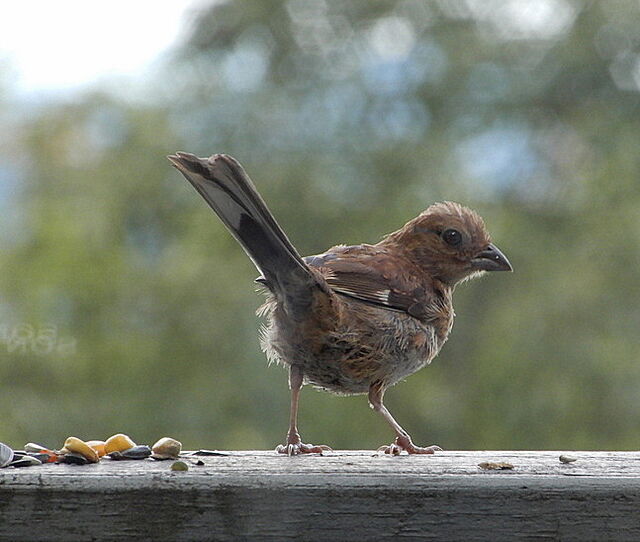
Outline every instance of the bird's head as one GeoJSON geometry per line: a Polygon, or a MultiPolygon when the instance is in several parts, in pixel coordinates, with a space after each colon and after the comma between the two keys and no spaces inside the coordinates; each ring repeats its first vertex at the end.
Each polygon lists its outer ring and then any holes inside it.
{"type": "Polygon", "coordinates": [[[433,204],[417,217],[409,222],[404,227],[388,236],[383,242],[390,242],[402,247],[410,258],[431,276],[451,286],[487,271],[512,271],[512,267],[504,254],[492,243],[482,218],[474,211],[457,203],[447,202],[433,204]]]}

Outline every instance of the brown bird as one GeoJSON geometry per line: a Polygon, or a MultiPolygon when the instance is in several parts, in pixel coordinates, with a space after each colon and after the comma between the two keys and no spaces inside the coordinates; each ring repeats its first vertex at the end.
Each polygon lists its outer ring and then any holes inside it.
{"type": "Polygon", "coordinates": [[[288,366],[291,392],[290,424],[286,444],[278,446],[277,451],[289,454],[320,453],[329,447],[303,443],[298,432],[297,421],[299,393],[305,383],[339,394],[368,394],[369,403],[392,427],[396,436],[393,444],[379,448],[387,453],[431,454],[440,449],[436,446],[421,447],[414,445],[409,435],[396,421],[382,402],[385,390],[430,363],[447,339],[453,323],[452,293],[457,283],[489,271],[511,271],[512,267],[506,257],[491,241],[481,217],[472,210],[452,202],[436,203],[375,245],[334,246],[322,254],[302,259],[268,209],[240,164],[230,156],[218,154],[206,159],[182,151],[167,157],[210,205],[246,252],[261,273],[257,281],[267,288],[267,301],[258,311],[269,322],[262,330],[261,344],[269,359],[288,366]]]}

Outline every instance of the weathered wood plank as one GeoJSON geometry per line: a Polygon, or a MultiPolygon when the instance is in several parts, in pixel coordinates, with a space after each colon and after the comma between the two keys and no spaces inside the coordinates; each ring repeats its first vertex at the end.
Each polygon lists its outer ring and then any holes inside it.
{"type": "Polygon", "coordinates": [[[189,472],[170,472],[170,462],[139,461],[117,462],[105,459],[98,464],[83,466],[60,465],[0,470],[0,540],[89,540],[112,539],[217,540],[283,540],[289,538],[339,540],[500,540],[529,539],[552,540],[640,540],[640,452],[571,452],[579,461],[567,465],[558,461],[559,452],[441,452],[434,456],[390,457],[366,451],[338,451],[321,456],[288,457],[262,452],[231,452],[227,457],[202,457],[205,466],[191,466],[189,472]],[[483,461],[507,461],[516,467],[511,471],[483,471],[476,466],[483,461]]]}

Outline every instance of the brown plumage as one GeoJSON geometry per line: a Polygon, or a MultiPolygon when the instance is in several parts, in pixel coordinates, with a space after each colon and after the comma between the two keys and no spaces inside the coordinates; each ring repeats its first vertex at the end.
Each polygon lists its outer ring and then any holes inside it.
{"type": "Polygon", "coordinates": [[[491,242],[482,218],[473,211],[454,202],[437,203],[375,245],[336,246],[319,255],[301,258],[278,225],[242,168],[232,157],[217,154],[205,160],[187,153],[177,153],[168,158],[211,206],[243,247],[262,274],[257,280],[267,287],[267,301],[259,311],[268,321],[261,334],[261,344],[269,359],[288,366],[292,396],[290,426],[286,444],[278,447],[279,452],[290,454],[320,452],[328,447],[302,444],[297,428],[298,396],[304,382],[338,394],[368,394],[370,405],[383,416],[396,432],[394,444],[383,447],[386,453],[430,453],[439,448],[414,446],[408,434],[395,420],[383,404],[384,390],[431,362],[446,340],[453,324],[452,292],[457,283],[488,271],[512,270],[508,260],[491,242]]]}

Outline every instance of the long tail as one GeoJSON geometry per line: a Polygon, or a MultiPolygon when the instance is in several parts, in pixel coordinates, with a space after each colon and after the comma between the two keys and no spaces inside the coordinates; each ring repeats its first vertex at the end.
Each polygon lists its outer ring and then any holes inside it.
{"type": "Polygon", "coordinates": [[[295,300],[294,304],[305,303],[304,290],[309,291],[312,285],[317,285],[317,280],[300,256],[278,224],[242,167],[234,158],[223,154],[217,154],[207,158],[201,158],[189,153],[177,152],[167,158],[186,178],[216,213],[239,243],[264,277],[266,285],[278,296],[295,300]]]}

